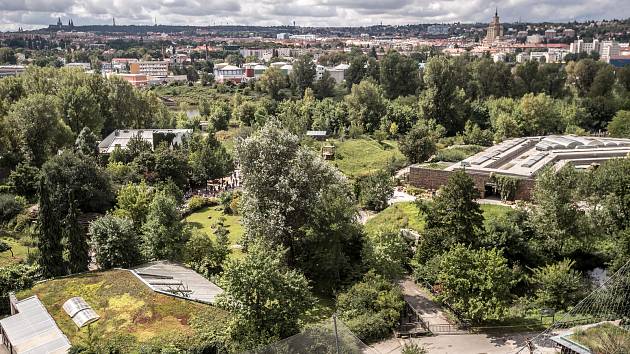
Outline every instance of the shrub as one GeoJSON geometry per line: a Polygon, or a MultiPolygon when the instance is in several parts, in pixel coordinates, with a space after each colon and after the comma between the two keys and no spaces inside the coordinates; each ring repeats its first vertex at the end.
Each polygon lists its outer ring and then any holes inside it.
{"type": "Polygon", "coordinates": [[[192,213],[193,212],[197,211],[205,207],[218,205],[218,201],[214,198],[210,198],[199,196],[194,196],[189,199],[188,204],[188,212],[192,213]]]}
{"type": "Polygon", "coordinates": [[[392,197],[394,192],[392,179],[386,171],[382,170],[370,175],[361,177],[356,183],[355,188],[360,204],[367,209],[375,211],[380,211],[384,209],[388,206],[388,200],[392,197]]]}
{"type": "Polygon", "coordinates": [[[351,331],[357,335],[361,340],[371,342],[387,337],[398,323],[404,304],[402,293],[400,288],[374,272],[368,272],[361,282],[355,284],[345,292],[341,293],[337,298],[337,307],[340,318],[347,324],[351,331]]]}
{"type": "Polygon", "coordinates": [[[0,269],[0,313],[8,313],[6,306],[8,302],[7,298],[9,293],[18,291],[32,287],[38,268],[22,264],[16,264],[1,268],[0,269]]]}
{"type": "Polygon", "coordinates": [[[409,186],[406,187],[406,193],[407,193],[413,196],[421,196],[426,191],[422,188],[420,188],[409,185],[409,186]]]}
{"type": "Polygon", "coordinates": [[[11,250],[11,246],[6,242],[2,240],[0,240],[0,253],[11,250]]]}
{"type": "Polygon", "coordinates": [[[425,348],[418,345],[414,343],[406,343],[402,348],[401,354],[425,354],[428,352],[425,348]]]}
{"type": "Polygon", "coordinates": [[[20,197],[10,194],[0,194],[0,223],[5,223],[9,221],[18,215],[26,205],[24,198],[20,197]]]}

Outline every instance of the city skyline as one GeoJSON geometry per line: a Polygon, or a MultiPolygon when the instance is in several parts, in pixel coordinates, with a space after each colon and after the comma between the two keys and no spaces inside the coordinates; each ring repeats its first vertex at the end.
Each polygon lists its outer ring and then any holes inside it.
{"type": "Polygon", "coordinates": [[[365,1],[345,0],[302,0],[285,3],[274,0],[232,2],[183,0],[160,0],[156,1],[140,0],[121,1],[117,0],[91,0],[87,1],[69,0],[44,1],[40,0],[0,0],[0,30],[33,29],[56,23],[59,16],[65,23],[72,18],[75,25],[100,24],[111,24],[114,17],[118,25],[148,25],[156,23],[171,25],[283,25],[296,24],[300,26],[366,26],[378,24],[395,25],[425,23],[486,22],[493,16],[496,7],[503,22],[563,22],[622,18],[630,16],[630,3],[606,0],[597,2],[579,1],[568,2],[498,1],[487,3],[478,0],[460,1],[396,0],[388,3],[374,0],[365,1]]]}

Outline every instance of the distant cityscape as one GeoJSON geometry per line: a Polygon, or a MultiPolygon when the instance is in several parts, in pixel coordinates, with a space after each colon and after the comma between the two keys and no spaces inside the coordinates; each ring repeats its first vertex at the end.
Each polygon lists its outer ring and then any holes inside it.
{"type": "MultiPolygon", "coordinates": [[[[630,21],[593,21],[582,23],[544,24],[522,23],[502,24],[498,8],[488,24],[423,24],[403,26],[340,27],[307,27],[285,26],[272,27],[252,26],[212,26],[204,27],[159,25],[149,26],[117,25],[114,17],[111,25],[75,25],[73,19],[58,19],[57,23],[38,30],[0,33],[0,42],[9,47],[23,47],[62,53],[81,50],[97,51],[103,59],[88,61],[69,60],[59,54],[57,66],[75,67],[88,71],[99,71],[105,76],[119,76],[138,87],[174,82],[187,81],[182,69],[195,61],[212,59],[216,62],[212,70],[215,81],[239,83],[259,78],[268,67],[277,67],[287,75],[292,69],[292,60],[304,54],[311,54],[316,62],[323,56],[333,53],[347,53],[356,47],[365,53],[372,52],[379,58],[392,49],[408,55],[419,52],[427,54],[418,62],[421,70],[427,55],[440,53],[451,56],[470,55],[479,57],[489,56],[495,61],[522,63],[529,60],[550,63],[561,63],[570,58],[590,56],[618,67],[630,63],[630,21]],[[147,45],[153,43],[160,48],[144,58],[116,58],[117,51],[112,44],[120,41],[147,45]],[[217,62],[222,52],[224,56],[234,54],[248,59],[238,63],[217,62]]],[[[3,65],[0,69],[0,77],[18,74],[34,59],[17,52],[15,65],[3,65]]],[[[344,80],[347,62],[334,65],[317,65],[317,77],[328,71],[338,84],[344,80]]]]}

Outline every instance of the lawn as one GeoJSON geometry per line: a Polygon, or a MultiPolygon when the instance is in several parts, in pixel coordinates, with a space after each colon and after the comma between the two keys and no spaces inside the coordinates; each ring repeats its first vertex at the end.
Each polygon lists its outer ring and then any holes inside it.
{"type": "Polygon", "coordinates": [[[12,238],[7,238],[5,237],[1,239],[12,247],[13,256],[12,258],[11,251],[5,251],[0,253],[0,267],[4,267],[13,264],[18,263],[26,259],[28,252],[28,248],[12,238]]]}
{"type": "Polygon", "coordinates": [[[348,139],[343,141],[337,140],[328,141],[336,146],[335,159],[331,161],[337,167],[347,176],[352,180],[360,176],[367,175],[379,170],[385,168],[394,160],[403,160],[404,156],[399,152],[397,141],[384,141],[380,144],[375,140],[367,138],[362,138],[358,139],[348,139]]]}
{"type": "MultiPolygon", "coordinates": [[[[240,221],[240,216],[224,214],[222,206],[213,206],[204,208],[188,216],[185,220],[195,228],[201,230],[212,237],[214,237],[213,231],[211,227],[220,217],[224,217],[225,219],[224,225],[226,226],[229,232],[230,245],[235,245],[240,244],[244,231],[240,221]]],[[[243,252],[239,249],[232,248],[232,256],[236,258],[240,258],[243,252]]]]}
{"type": "MultiPolygon", "coordinates": [[[[425,222],[424,217],[419,215],[419,211],[414,202],[403,202],[393,204],[366,222],[365,227],[366,232],[372,234],[382,227],[391,227],[396,229],[409,228],[418,231],[423,231],[425,222]]],[[[495,218],[506,214],[511,208],[507,206],[499,205],[481,204],[481,208],[485,219],[495,218]]]]}
{"type": "Polygon", "coordinates": [[[101,318],[91,326],[90,331],[103,338],[110,338],[115,335],[130,334],[139,342],[145,342],[155,337],[167,336],[173,334],[194,335],[197,331],[190,325],[190,321],[201,320],[221,326],[225,325],[228,314],[224,311],[212,306],[160,294],[151,290],[127,270],[112,270],[101,272],[91,272],[39,283],[31,289],[18,293],[17,297],[21,299],[36,294],[53,317],[60,328],[72,343],[81,342],[86,336],[87,326],[79,331],[74,323],[62,308],[63,303],[74,296],[82,296],[101,318]]]}

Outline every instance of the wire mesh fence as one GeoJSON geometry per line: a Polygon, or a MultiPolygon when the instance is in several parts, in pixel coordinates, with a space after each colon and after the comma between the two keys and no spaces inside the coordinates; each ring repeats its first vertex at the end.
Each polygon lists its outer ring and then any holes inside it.
{"type": "MultiPolygon", "coordinates": [[[[617,326],[623,331],[625,339],[630,347],[630,332],[627,331],[630,317],[630,260],[599,287],[593,291],[575,306],[572,310],[556,321],[547,329],[530,340],[515,353],[525,354],[541,354],[565,352],[573,346],[580,346],[572,340],[575,333],[582,332],[589,328],[594,328],[599,325],[610,324],[617,326]]],[[[626,353],[626,351],[613,353],[626,353]]]]}
{"type": "Polygon", "coordinates": [[[317,325],[307,328],[302,332],[272,344],[249,351],[247,354],[336,354],[378,354],[378,352],[364,343],[354,335],[346,325],[337,318],[333,317],[317,325]]]}

